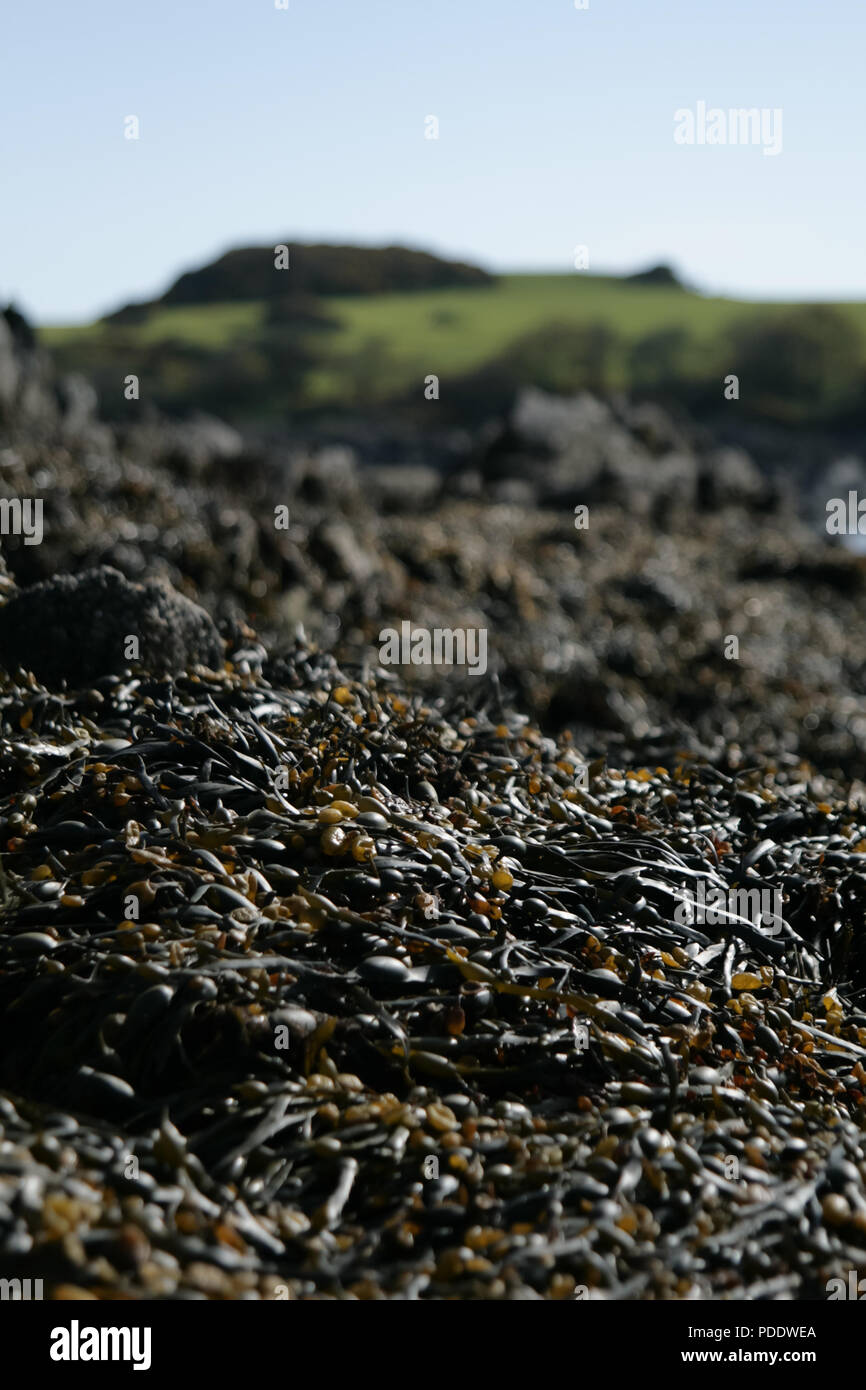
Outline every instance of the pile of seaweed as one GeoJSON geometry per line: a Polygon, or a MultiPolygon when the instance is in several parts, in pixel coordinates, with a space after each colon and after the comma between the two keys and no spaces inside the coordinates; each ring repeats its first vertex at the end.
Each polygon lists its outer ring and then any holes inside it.
{"type": "Polygon", "coordinates": [[[738,747],[709,763],[687,748],[634,739],[617,767],[564,734],[552,739],[485,687],[428,700],[385,672],[340,666],[302,643],[286,658],[166,678],[110,676],[79,692],[58,694],[21,675],[1,683],[0,1238],[4,1274],[44,1278],[50,1298],[667,1299],[826,1298],[827,1281],[866,1265],[866,1166],[862,1151],[866,1012],[860,1012],[866,811],[794,755],[752,766],[738,747]],[[772,925],[732,909],[704,922],[681,904],[741,889],[780,895],[772,925]]]}

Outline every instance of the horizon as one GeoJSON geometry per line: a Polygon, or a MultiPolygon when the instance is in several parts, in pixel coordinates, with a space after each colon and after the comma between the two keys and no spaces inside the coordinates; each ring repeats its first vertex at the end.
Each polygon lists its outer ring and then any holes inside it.
{"type": "Polygon", "coordinates": [[[236,246],[276,243],[290,225],[300,241],[414,245],[501,273],[571,273],[574,245],[590,248],[590,271],[618,275],[664,261],[707,296],[756,300],[860,301],[866,297],[866,279],[851,230],[863,222],[864,194],[855,163],[862,112],[859,71],[866,16],[854,0],[830,0],[818,17],[811,3],[734,0],[721,11],[674,0],[652,11],[634,0],[547,0],[532,11],[520,0],[440,0],[434,9],[334,0],[326,11],[305,0],[214,1],[205,17],[156,0],[140,15],[94,0],[74,12],[51,0],[6,19],[6,138],[0,158],[6,202],[0,294],[39,324],[86,323],[127,302],[153,298],[178,275],[236,246]]]}
{"type": "MultiPolygon", "coordinates": [[[[718,299],[757,305],[771,303],[781,305],[843,303],[855,304],[866,302],[866,293],[846,299],[830,299],[825,296],[804,294],[798,297],[787,295],[715,293],[683,277],[679,267],[668,259],[617,270],[601,267],[583,271],[554,268],[547,266],[497,268],[479,258],[468,263],[499,278],[523,276],[624,280],[660,266],[671,269],[683,292],[705,299],[718,299]]],[[[231,253],[260,245],[263,252],[267,252],[272,245],[269,241],[242,246],[235,244],[226,247],[207,261],[197,261],[179,268],[151,294],[106,306],[89,320],[56,318],[42,320],[31,317],[15,298],[8,298],[9,305],[22,312],[38,328],[48,329],[83,326],[90,322],[95,323],[132,303],[158,302],[185,272],[199,270],[220,260],[231,253]]],[[[283,238],[275,241],[273,245],[287,244],[292,248],[314,245],[361,247],[365,249],[386,249],[386,243],[354,241],[346,239],[316,243],[283,238]]],[[[428,253],[445,261],[456,262],[462,258],[425,245],[393,242],[391,247],[428,253]]],[[[394,293],[421,293],[425,291],[394,291],[394,293]]]]}

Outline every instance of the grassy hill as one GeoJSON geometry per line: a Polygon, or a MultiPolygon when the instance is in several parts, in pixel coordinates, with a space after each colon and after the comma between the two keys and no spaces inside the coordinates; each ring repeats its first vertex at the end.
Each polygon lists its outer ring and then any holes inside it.
{"type": "Polygon", "coordinates": [[[119,382],[127,372],[137,371],[160,404],[169,408],[222,408],[226,414],[280,418],[290,411],[374,407],[415,392],[421,400],[425,375],[440,376],[443,403],[457,378],[482,388],[489,375],[531,379],[555,389],[594,387],[679,390],[717,387],[727,373],[738,371],[745,350],[751,384],[767,359],[779,362],[791,334],[805,334],[773,389],[785,393],[785,369],[791,377],[792,407],[811,396],[798,382],[798,371],[809,384],[810,362],[822,377],[852,392],[866,374],[866,303],[848,303],[826,308],[707,297],[683,288],[577,273],[507,275],[491,284],[384,293],[333,295],[316,301],[323,318],[312,326],[288,314],[275,322],[271,302],[264,300],[194,304],[154,304],[143,321],[42,328],[41,337],[66,367],[88,370],[102,390],[122,397],[119,382]]]}

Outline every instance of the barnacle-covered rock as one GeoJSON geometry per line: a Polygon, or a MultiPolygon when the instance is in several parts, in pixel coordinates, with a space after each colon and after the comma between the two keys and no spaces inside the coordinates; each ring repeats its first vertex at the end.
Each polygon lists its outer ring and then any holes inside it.
{"type": "Polygon", "coordinates": [[[131,583],[118,571],[105,565],[76,574],[63,574],[18,592],[0,609],[0,662],[9,672],[23,667],[51,686],[63,681],[75,687],[134,666],[156,673],[179,672],[197,664],[215,668],[223,662],[223,643],[208,613],[164,582],[131,583]]]}

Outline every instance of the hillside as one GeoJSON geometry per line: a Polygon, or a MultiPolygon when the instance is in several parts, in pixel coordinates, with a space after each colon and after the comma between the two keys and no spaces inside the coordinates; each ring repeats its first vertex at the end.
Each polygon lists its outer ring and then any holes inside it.
{"type": "Polygon", "coordinates": [[[198,269],[183,273],[158,300],[142,304],[131,304],[104,319],[108,322],[138,322],[159,306],[210,305],[250,301],[297,300],[310,296],[363,295],[424,290],[458,286],[492,286],[495,278],[480,268],[461,262],[449,261],[426,252],[397,246],[374,248],[340,245],[283,244],[283,248],[267,246],[235,249],[198,269]]]}
{"type": "Polygon", "coordinates": [[[698,411],[719,405],[725,376],[736,370],[744,379],[743,410],[791,422],[859,411],[866,366],[866,303],[820,306],[750,302],[710,297],[685,288],[661,268],[624,278],[584,274],[513,274],[494,281],[483,271],[415,253],[301,247],[288,274],[277,274],[260,252],[254,273],[243,251],[179,279],[158,302],[128,308],[91,325],[44,328],[41,337],[66,370],[83,370],[94,379],[109,416],[127,411],[116,362],[132,363],[156,405],[174,412],[204,408],[240,421],[258,419],[278,423],[320,410],[423,409],[425,378],[439,376],[441,413],[455,420],[499,409],[515,386],[530,384],[557,391],[626,389],[684,403],[698,411]]]}

